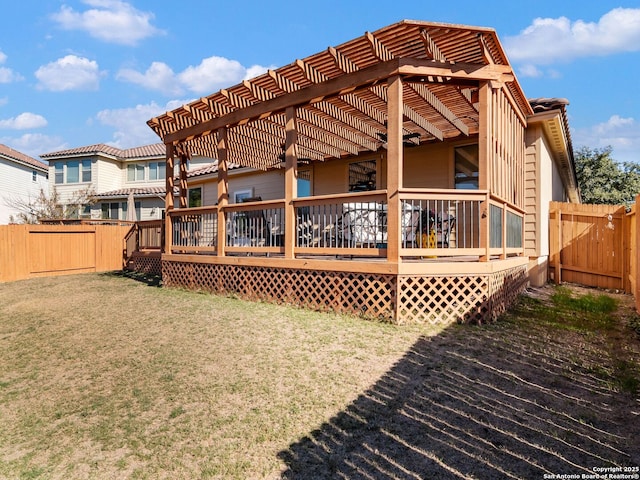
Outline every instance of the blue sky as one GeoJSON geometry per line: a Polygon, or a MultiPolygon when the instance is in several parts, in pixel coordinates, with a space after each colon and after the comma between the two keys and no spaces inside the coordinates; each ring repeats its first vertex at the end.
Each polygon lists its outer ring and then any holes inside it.
{"type": "Polygon", "coordinates": [[[276,0],[265,2],[230,2],[195,0],[164,2],[144,0],[22,0],[4,2],[2,9],[3,27],[0,33],[0,142],[36,158],[39,154],[98,143],[126,148],[160,141],[145,123],[153,116],[256,75],[267,69],[281,66],[403,19],[452,23],[495,28],[527,97],[567,97],[574,148],[612,146],[614,159],[640,162],[640,6],[633,2],[539,0],[535,2],[492,1],[480,2],[476,0],[399,2],[371,0],[364,2],[337,0],[295,2],[276,0]]]}

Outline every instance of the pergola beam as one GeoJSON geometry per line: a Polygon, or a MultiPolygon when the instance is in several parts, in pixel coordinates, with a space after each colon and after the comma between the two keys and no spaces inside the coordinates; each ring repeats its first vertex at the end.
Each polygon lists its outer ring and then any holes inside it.
{"type": "MultiPolygon", "coordinates": [[[[254,104],[242,109],[227,113],[195,125],[187,126],[164,136],[164,143],[173,143],[190,139],[209,134],[222,126],[231,126],[246,123],[256,119],[266,118],[276,113],[280,113],[290,106],[297,106],[313,104],[331,97],[344,95],[396,74],[416,76],[433,76],[448,77],[465,81],[484,81],[488,80],[513,81],[511,66],[505,65],[491,65],[460,63],[453,64],[413,58],[397,58],[370,66],[352,73],[348,73],[319,84],[313,84],[296,91],[254,104]]],[[[210,100],[208,104],[218,104],[210,100]]]]}

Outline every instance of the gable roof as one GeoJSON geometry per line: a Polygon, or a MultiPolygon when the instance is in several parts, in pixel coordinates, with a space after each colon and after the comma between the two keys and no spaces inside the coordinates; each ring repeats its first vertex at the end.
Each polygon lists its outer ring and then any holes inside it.
{"type": "Polygon", "coordinates": [[[10,161],[31,167],[36,169],[45,173],[48,171],[48,165],[42,162],[5,145],[0,144],[0,156],[10,161]]]}
{"type": "Polygon", "coordinates": [[[580,203],[580,192],[574,165],[574,155],[566,107],[570,102],[564,98],[535,98],[529,100],[534,114],[528,120],[530,124],[540,123],[549,141],[549,145],[571,202],[580,203]]]}
{"type": "Polygon", "coordinates": [[[100,154],[121,160],[126,160],[140,158],[165,157],[166,153],[166,148],[162,142],[154,144],[126,149],[122,149],[104,144],[97,144],[85,146],[43,154],[40,155],[41,158],[54,159],[84,156],[88,156],[100,154]]]}
{"type": "Polygon", "coordinates": [[[415,143],[469,136],[478,132],[479,117],[476,97],[480,82],[489,81],[502,87],[522,122],[533,113],[493,29],[409,20],[404,20],[315,54],[190,103],[152,119],[147,122],[163,141],[191,154],[218,158],[215,131],[223,126],[228,128],[228,160],[246,166],[263,169],[277,166],[285,139],[285,110],[290,107],[296,108],[298,156],[321,160],[379,150],[386,142],[387,98],[387,79],[399,75],[403,77],[404,134],[410,136],[415,143]]]}

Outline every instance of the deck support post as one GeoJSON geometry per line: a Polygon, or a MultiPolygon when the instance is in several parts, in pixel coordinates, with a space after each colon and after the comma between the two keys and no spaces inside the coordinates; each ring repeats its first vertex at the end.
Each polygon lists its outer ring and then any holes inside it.
{"type": "Polygon", "coordinates": [[[226,232],[225,209],[229,202],[228,185],[228,150],[227,127],[222,127],[217,130],[218,173],[217,178],[217,195],[218,199],[217,222],[217,256],[221,257],[225,256],[226,238],[226,232]]]}
{"type": "Polygon", "coordinates": [[[288,107],[285,112],[286,117],[285,164],[285,237],[284,241],[285,251],[285,258],[289,259],[293,259],[296,240],[296,216],[295,207],[293,201],[297,196],[297,153],[296,148],[297,138],[296,111],[295,107],[288,107]]]}
{"type": "Polygon", "coordinates": [[[171,254],[172,237],[173,239],[172,228],[170,213],[174,208],[174,160],[175,150],[173,144],[170,143],[165,145],[166,151],[165,157],[166,163],[165,176],[166,196],[165,194],[164,242],[163,249],[164,253],[171,254]]]}
{"type": "Polygon", "coordinates": [[[399,254],[401,241],[400,236],[401,232],[400,225],[400,201],[399,194],[403,184],[403,146],[402,142],[403,124],[403,89],[402,78],[398,75],[388,78],[388,100],[387,107],[388,111],[387,136],[387,261],[393,263],[399,263],[401,259],[399,254]]]}
{"type": "MultiPolygon", "coordinates": [[[[479,260],[485,262],[490,260],[490,221],[489,217],[490,213],[490,193],[492,185],[491,180],[491,164],[493,156],[491,147],[492,109],[492,93],[490,83],[485,81],[480,83],[479,90],[479,133],[478,137],[479,151],[479,189],[488,191],[487,196],[481,207],[480,230],[480,248],[484,250],[484,254],[480,256],[479,260]]],[[[503,228],[507,227],[503,224],[503,228]]]]}

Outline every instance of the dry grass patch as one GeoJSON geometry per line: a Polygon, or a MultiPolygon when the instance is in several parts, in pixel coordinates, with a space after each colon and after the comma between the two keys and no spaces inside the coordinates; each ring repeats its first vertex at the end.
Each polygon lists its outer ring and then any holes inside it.
{"type": "Polygon", "coordinates": [[[425,331],[272,305],[182,291],[155,288],[129,278],[111,275],[87,275],[32,280],[0,285],[0,478],[265,478],[277,476],[284,466],[277,453],[347,406],[358,394],[369,387],[402,356],[425,331]]]}

